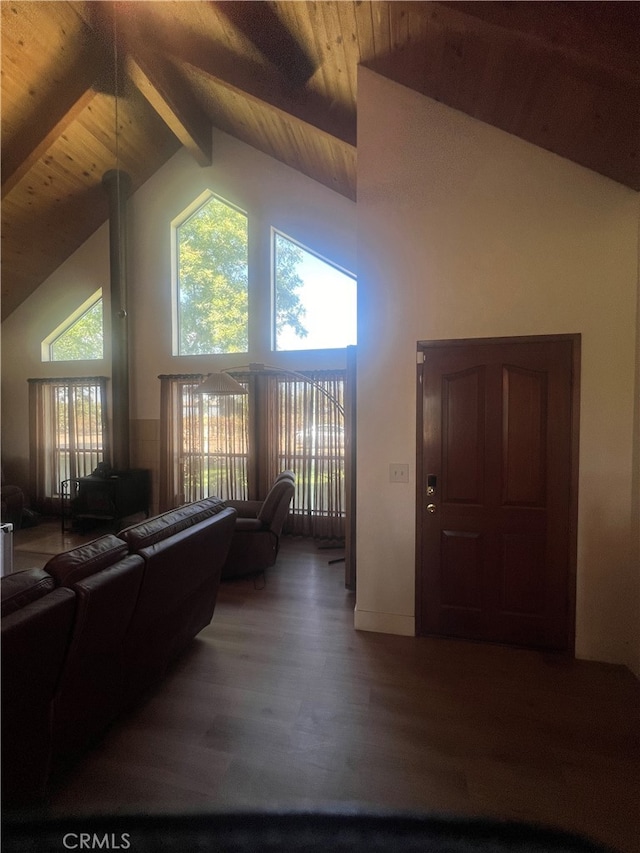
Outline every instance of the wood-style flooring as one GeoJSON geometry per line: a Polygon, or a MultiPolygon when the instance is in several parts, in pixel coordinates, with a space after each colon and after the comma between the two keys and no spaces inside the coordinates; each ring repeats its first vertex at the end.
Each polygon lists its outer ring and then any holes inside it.
{"type": "MultiPolygon", "coordinates": [[[[324,809],[334,806],[446,814],[487,815],[534,822],[575,831],[629,853],[640,851],[640,684],[625,668],[568,659],[525,650],[431,638],[411,638],[354,631],[354,595],[344,589],[344,563],[329,564],[340,552],[316,549],[311,541],[284,538],[277,565],[267,573],[265,585],[247,578],[222,585],[213,621],[147,700],[115,725],[52,791],[48,812],[52,815],[277,808],[324,809]]],[[[16,533],[16,568],[45,564],[46,554],[60,551],[61,534],[46,526],[16,533]]],[[[67,533],[64,548],[75,544],[67,533]]]]}

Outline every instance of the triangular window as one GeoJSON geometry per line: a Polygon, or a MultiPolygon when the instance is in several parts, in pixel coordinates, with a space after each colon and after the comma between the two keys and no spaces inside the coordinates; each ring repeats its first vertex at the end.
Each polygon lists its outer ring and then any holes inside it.
{"type": "Polygon", "coordinates": [[[98,290],[69,317],[48,336],[42,344],[42,361],[63,361],[94,360],[103,358],[103,310],[102,291],[98,290]]]}
{"type": "Polygon", "coordinates": [[[273,350],[283,351],[343,348],[357,343],[357,282],[355,276],[331,261],[272,228],[273,244],[273,350]]]}

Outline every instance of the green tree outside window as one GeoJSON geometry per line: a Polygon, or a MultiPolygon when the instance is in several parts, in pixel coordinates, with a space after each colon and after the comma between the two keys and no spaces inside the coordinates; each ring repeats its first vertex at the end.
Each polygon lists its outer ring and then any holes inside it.
{"type": "Polygon", "coordinates": [[[68,328],[59,335],[50,345],[50,361],[94,360],[103,358],[103,306],[102,299],[99,299],[68,328]]]}
{"type": "Polygon", "coordinates": [[[244,352],[248,350],[248,228],[246,215],[213,197],[177,228],[178,249],[179,355],[188,355],[233,352],[244,352]]]}
{"type": "MultiPolygon", "coordinates": [[[[245,214],[214,196],[177,227],[178,283],[178,355],[189,355],[244,352],[249,350],[248,329],[248,220],[245,214]]],[[[302,338],[306,333],[303,323],[304,308],[297,293],[304,283],[296,271],[302,256],[297,246],[290,244],[284,250],[281,257],[280,288],[276,324],[278,329],[289,326],[302,338]]]]}

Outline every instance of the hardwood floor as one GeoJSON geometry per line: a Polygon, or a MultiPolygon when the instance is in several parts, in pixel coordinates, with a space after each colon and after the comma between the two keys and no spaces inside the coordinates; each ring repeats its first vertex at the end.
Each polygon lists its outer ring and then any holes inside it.
{"type": "MultiPolygon", "coordinates": [[[[327,565],[340,552],[319,550],[301,539],[284,539],[277,566],[268,572],[264,587],[246,579],[223,584],[212,623],[143,704],[113,726],[99,744],[52,790],[48,812],[53,815],[235,809],[345,807],[491,816],[537,822],[578,832],[628,853],[640,850],[639,726],[640,684],[625,668],[570,660],[520,649],[427,638],[412,638],[357,632],[353,628],[354,595],[344,589],[344,564],[327,565]]],[[[16,534],[17,555],[21,564],[44,564],[46,545],[35,529],[16,534]]]]}

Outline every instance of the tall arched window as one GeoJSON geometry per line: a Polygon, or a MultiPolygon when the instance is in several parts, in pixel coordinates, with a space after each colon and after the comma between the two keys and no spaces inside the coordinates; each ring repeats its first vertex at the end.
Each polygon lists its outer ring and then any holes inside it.
{"type": "Polygon", "coordinates": [[[248,226],[246,213],[210,193],[205,193],[174,225],[175,242],[174,335],[174,355],[188,355],[248,352],[248,226]]]}

